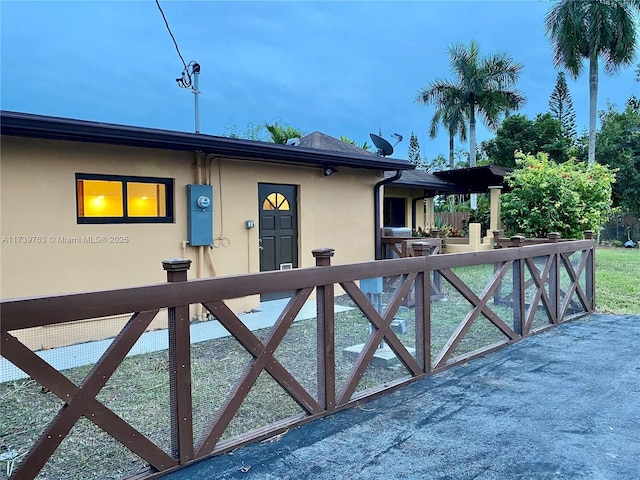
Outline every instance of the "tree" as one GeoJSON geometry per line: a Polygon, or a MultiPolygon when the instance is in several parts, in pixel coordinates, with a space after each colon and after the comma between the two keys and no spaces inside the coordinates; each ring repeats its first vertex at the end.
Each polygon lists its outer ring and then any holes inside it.
{"type": "Polygon", "coordinates": [[[548,232],[558,232],[564,238],[582,238],[584,230],[593,230],[599,232],[609,216],[611,209],[612,184],[615,180],[615,175],[608,167],[600,164],[590,164],[580,163],[570,160],[560,165],[549,160],[546,154],[540,153],[535,156],[518,153],[516,161],[518,168],[505,178],[512,190],[502,196],[502,218],[507,235],[520,234],[530,237],[545,237],[548,232]]]}
{"type": "Polygon", "coordinates": [[[235,125],[225,127],[225,131],[223,136],[231,138],[240,139],[245,139],[257,141],[261,141],[265,142],[270,141],[267,133],[264,124],[256,124],[249,122],[243,132],[239,132],[235,125]]]}
{"type": "Polygon", "coordinates": [[[458,135],[463,142],[467,140],[466,113],[466,106],[463,102],[463,98],[458,96],[460,91],[453,86],[447,85],[439,85],[437,81],[431,83],[428,87],[420,91],[416,99],[417,102],[425,105],[434,102],[436,110],[430,124],[429,134],[432,139],[437,137],[439,125],[442,124],[446,129],[449,134],[449,165],[452,170],[454,167],[454,157],[455,137],[458,135]],[[434,90],[438,90],[438,97],[435,96],[434,90]]]}
{"type": "Polygon", "coordinates": [[[447,159],[443,155],[439,154],[434,158],[430,161],[425,157],[423,157],[422,161],[425,166],[425,170],[428,172],[433,172],[446,170],[447,166],[447,159]]]}
{"type": "Polygon", "coordinates": [[[408,160],[412,163],[417,166],[422,166],[422,160],[419,142],[417,137],[412,130],[409,142],[408,151],[408,160]]]}
{"type": "Polygon", "coordinates": [[[481,144],[481,149],[488,158],[491,164],[512,168],[516,166],[514,154],[518,151],[528,154],[546,153],[552,161],[561,162],[568,160],[571,141],[563,133],[562,124],[549,113],[536,115],[535,120],[530,120],[524,115],[514,115],[506,118],[498,129],[494,138],[481,144]]]}
{"type": "Polygon", "coordinates": [[[638,63],[636,67],[636,81],[639,82],[640,82],[640,63],[638,63]]]}
{"type": "Polygon", "coordinates": [[[608,105],[607,111],[600,111],[601,128],[596,137],[596,158],[597,162],[617,169],[616,182],[613,188],[613,202],[615,206],[620,206],[625,212],[640,215],[640,154],[640,110],[631,97],[622,112],[617,111],[613,105],[608,105]]]}
{"type": "Polygon", "coordinates": [[[289,139],[295,138],[299,138],[303,136],[303,132],[300,130],[289,125],[281,125],[277,122],[272,124],[266,123],[265,127],[269,133],[272,141],[279,144],[286,144],[289,139]]]}
{"type": "Polygon", "coordinates": [[[598,86],[598,65],[599,57],[604,57],[605,74],[615,73],[622,65],[632,64],[634,57],[637,34],[635,17],[640,10],[640,0],[557,0],[546,16],[546,32],[552,43],[554,54],[554,64],[567,70],[572,77],[577,79],[583,70],[583,59],[589,59],[589,135],[588,158],[589,163],[594,163],[595,157],[597,100],[598,86]]]}
{"type": "Polygon", "coordinates": [[[559,72],[557,78],[556,84],[553,91],[550,96],[549,107],[552,116],[561,123],[564,135],[568,138],[575,139],[577,135],[575,120],[575,114],[570,93],[565,78],[564,72],[559,72]]]}
{"type": "Polygon", "coordinates": [[[359,144],[345,135],[340,135],[340,140],[348,144],[355,146],[364,150],[369,151],[373,147],[366,141],[365,141],[359,144]]]}
{"type": "MultiPolygon", "coordinates": [[[[437,106],[447,105],[460,106],[460,111],[469,122],[469,158],[471,167],[476,167],[476,116],[480,117],[489,129],[496,129],[501,115],[520,108],[525,101],[523,94],[513,88],[517,82],[522,65],[503,53],[494,54],[481,58],[479,44],[472,40],[468,48],[462,44],[453,44],[448,49],[451,67],[455,77],[455,81],[437,80],[418,93],[418,101],[425,103],[433,102],[437,106]]],[[[471,208],[476,209],[476,196],[471,194],[471,208]]]]}

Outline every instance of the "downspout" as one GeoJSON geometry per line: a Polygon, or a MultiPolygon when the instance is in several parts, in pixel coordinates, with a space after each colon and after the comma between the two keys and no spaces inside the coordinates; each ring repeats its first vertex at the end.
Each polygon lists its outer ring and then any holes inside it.
{"type": "Polygon", "coordinates": [[[417,202],[421,200],[423,201],[423,219],[424,217],[424,201],[427,196],[427,191],[423,189],[423,194],[421,197],[417,197],[412,199],[412,230],[417,230],[417,202]]]}
{"type": "Polygon", "coordinates": [[[396,170],[396,173],[391,177],[383,180],[375,184],[374,189],[374,209],[375,247],[375,259],[380,260],[383,258],[382,253],[382,235],[380,221],[380,191],[381,187],[394,181],[399,179],[402,174],[402,170],[396,170]]]}

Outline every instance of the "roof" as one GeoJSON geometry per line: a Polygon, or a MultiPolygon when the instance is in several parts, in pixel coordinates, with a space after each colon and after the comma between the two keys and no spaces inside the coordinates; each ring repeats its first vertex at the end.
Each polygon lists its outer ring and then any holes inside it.
{"type": "Polygon", "coordinates": [[[506,190],[509,186],[505,183],[504,178],[513,169],[497,166],[480,166],[474,167],[434,172],[434,175],[441,179],[458,185],[463,188],[465,193],[483,193],[488,191],[490,186],[502,186],[506,190]]]}
{"type": "Polygon", "coordinates": [[[300,138],[299,146],[307,148],[321,149],[327,151],[341,152],[346,154],[365,155],[382,158],[368,151],[330,136],[318,131],[312,133],[300,138]]]}
{"type": "MultiPolygon", "coordinates": [[[[440,179],[434,175],[421,170],[412,170],[410,171],[403,171],[400,179],[396,180],[391,183],[392,186],[420,189],[425,191],[425,195],[429,197],[437,195],[455,193],[463,193],[467,191],[462,187],[453,183],[440,179]]],[[[390,178],[395,174],[391,172],[385,174],[385,178],[390,178]]]]}
{"type": "Polygon", "coordinates": [[[343,150],[339,151],[313,148],[300,145],[296,146],[214,136],[210,135],[114,124],[8,111],[0,111],[0,134],[20,137],[117,145],[183,151],[201,151],[207,154],[215,154],[233,158],[249,159],[255,161],[299,165],[346,167],[389,171],[414,169],[416,167],[406,160],[376,156],[363,151],[343,150]]]}

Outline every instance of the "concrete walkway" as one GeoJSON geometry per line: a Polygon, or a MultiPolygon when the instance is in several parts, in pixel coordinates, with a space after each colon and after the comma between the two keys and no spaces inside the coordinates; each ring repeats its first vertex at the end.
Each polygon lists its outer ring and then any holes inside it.
{"type": "MultiPolygon", "coordinates": [[[[113,338],[89,342],[69,346],[39,351],[35,353],[59,371],[96,363],[112,342],[113,338]]],[[[251,331],[272,326],[286,306],[290,299],[284,298],[261,303],[259,308],[251,312],[237,315],[251,331]]],[[[132,348],[127,356],[133,356],[168,349],[168,334],[165,328],[144,333],[132,348]]],[[[191,344],[229,336],[229,332],[216,320],[191,324],[190,330],[191,344]]],[[[26,374],[4,358],[0,358],[0,383],[28,378],[26,374]]],[[[297,315],[295,321],[310,319],[316,317],[316,300],[308,300],[297,315]]],[[[335,313],[352,309],[349,307],[334,305],[335,313]]]]}
{"type": "Polygon", "coordinates": [[[257,479],[372,480],[405,479],[453,480],[533,479],[538,480],[640,480],[640,316],[615,316],[599,314],[562,325],[545,333],[529,338],[495,353],[415,383],[394,393],[365,404],[361,408],[346,410],[290,431],[279,440],[240,448],[232,453],[200,462],[161,478],[169,480],[257,479]]]}

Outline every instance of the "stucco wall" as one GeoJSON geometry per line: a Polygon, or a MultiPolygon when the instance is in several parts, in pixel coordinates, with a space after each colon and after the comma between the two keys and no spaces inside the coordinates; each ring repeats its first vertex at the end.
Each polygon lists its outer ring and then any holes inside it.
{"type": "MultiPolygon", "coordinates": [[[[188,278],[197,278],[196,249],[189,247],[183,252],[182,243],[186,238],[186,185],[194,182],[196,175],[194,167],[195,154],[191,153],[68,142],[2,137],[1,212],[1,298],[8,298],[115,288],[166,281],[161,260],[183,256],[194,260],[188,278]],[[175,222],[171,224],[125,224],[79,225],[76,220],[75,173],[89,173],[173,178],[175,183],[175,222]],[[102,236],[121,243],[65,243],[62,237],[102,236]],[[45,239],[38,244],[11,239],[21,236],[45,239]]],[[[298,185],[299,217],[299,251],[300,267],[314,265],[310,250],[320,247],[336,248],[334,264],[368,260],[374,257],[373,185],[380,179],[371,171],[343,169],[329,177],[324,177],[320,169],[214,158],[211,162],[211,182],[214,188],[214,237],[224,237],[212,251],[218,276],[259,271],[258,229],[258,197],[257,186],[259,182],[298,185]],[[247,231],[244,222],[250,219],[256,221],[256,228],[247,231]]],[[[204,275],[209,276],[211,271],[205,257],[204,275]]]]}
{"type": "MultiPolygon", "coordinates": [[[[11,298],[118,288],[167,281],[161,261],[182,256],[193,261],[188,278],[212,276],[214,271],[206,254],[199,269],[197,248],[182,248],[187,236],[186,203],[186,185],[196,181],[195,153],[7,137],[2,137],[0,228],[2,237],[0,265],[0,298],[11,298]],[[174,224],[77,224],[75,173],[174,178],[174,224]],[[77,243],[66,240],[86,237],[107,237],[107,243],[77,243]]],[[[320,168],[277,165],[207,156],[202,173],[202,181],[213,185],[215,247],[212,253],[217,276],[259,271],[258,182],[297,185],[299,221],[298,252],[300,267],[313,266],[315,262],[310,252],[319,247],[335,248],[334,264],[374,259],[373,185],[381,178],[372,171],[343,169],[329,177],[324,177],[320,168]],[[245,220],[255,220],[256,228],[245,229],[245,220]]],[[[31,349],[45,348],[114,336],[119,330],[123,320],[107,319],[73,327],[44,327],[21,332],[20,337],[31,349]]],[[[246,311],[259,305],[258,295],[229,302],[235,311],[246,311]]],[[[150,328],[166,327],[166,315],[160,314],[150,328]]],[[[192,316],[203,313],[192,305],[192,316]]]]}

